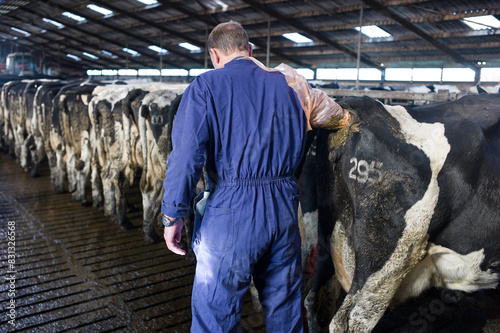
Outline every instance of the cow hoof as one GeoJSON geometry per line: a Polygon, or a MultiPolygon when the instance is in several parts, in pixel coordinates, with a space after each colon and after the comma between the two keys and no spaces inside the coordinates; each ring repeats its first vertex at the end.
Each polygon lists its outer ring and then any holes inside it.
{"type": "Polygon", "coordinates": [[[83,201],[80,201],[81,206],[90,206],[91,204],[92,203],[86,200],[81,200],[83,201]]]}
{"type": "Polygon", "coordinates": [[[132,229],[134,227],[132,223],[126,218],[124,220],[119,223],[120,227],[125,230],[132,229]]]}
{"type": "Polygon", "coordinates": [[[155,231],[151,231],[153,232],[145,232],[145,241],[151,243],[157,243],[163,241],[163,238],[158,235],[155,231]]]}
{"type": "Polygon", "coordinates": [[[139,211],[139,209],[135,206],[132,204],[128,204],[127,209],[127,213],[130,213],[139,211]]]}

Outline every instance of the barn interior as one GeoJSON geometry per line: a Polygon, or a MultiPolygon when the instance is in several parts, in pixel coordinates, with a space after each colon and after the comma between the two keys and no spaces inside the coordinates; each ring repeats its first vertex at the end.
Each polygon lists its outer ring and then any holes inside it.
{"type": "MultiPolygon", "coordinates": [[[[270,68],[285,63],[295,68],[314,86],[324,90],[332,97],[369,96],[388,104],[408,105],[451,101],[482,90],[497,95],[500,87],[500,1],[492,0],[221,0],[77,0],[5,0],[0,2],[0,86],[12,81],[42,79],[114,83],[121,82],[161,83],[167,85],[189,84],[197,75],[213,68],[205,45],[208,34],[219,23],[235,19],[247,30],[256,58],[270,68]]],[[[126,230],[113,223],[96,207],[82,206],[68,193],[54,191],[47,159],[41,161],[38,177],[34,178],[19,165],[19,157],[2,141],[0,160],[0,221],[2,240],[2,276],[5,280],[0,293],[0,301],[6,310],[0,321],[0,332],[188,332],[191,321],[190,297],[195,265],[192,257],[179,258],[170,253],[162,242],[151,243],[144,240],[142,198],[137,181],[127,194],[130,227],[126,230]],[[9,257],[11,225],[15,227],[14,266],[9,257]]],[[[500,293],[484,292],[476,299],[460,293],[447,294],[434,289],[396,311],[388,311],[374,331],[383,332],[500,332],[500,293]]],[[[264,318],[247,294],[242,319],[244,332],[265,332],[264,318]]],[[[89,202],[91,189],[87,183],[89,202]]],[[[155,231],[162,233],[158,223],[155,231]]]]}

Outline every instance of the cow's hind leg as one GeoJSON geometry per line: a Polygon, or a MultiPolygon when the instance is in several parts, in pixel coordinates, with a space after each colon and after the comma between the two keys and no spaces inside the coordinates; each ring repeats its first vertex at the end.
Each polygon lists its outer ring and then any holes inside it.
{"type": "Polygon", "coordinates": [[[100,167],[95,160],[94,157],[91,166],[91,176],[92,198],[92,202],[93,206],[97,208],[101,211],[103,211],[104,202],[104,198],[103,193],[104,192],[103,187],[100,170],[100,167]]]}
{"type": "Polygon", "coordinates": [[[157,221],[158,212],[158,208],[155,209],[157,198],[159,197],[159,193],[161,193],[161,186],[154,189],[151,184],[146,184],[147,180],[144,174],[142,179],[141,177],[141,187],[143,206],[143,227],[142,231],[144,235],[146,241],[153,243],[162,241],[162,237],[157,234],[155,230],[155,226],[157,221]]]}
{"type": "MultiPolygon", "coordinates": [[[[427,242],[427,235],[410,240],[403,237],[399,242],[395,251],[380,270],[370,275],[360,290],[353,284],[344,302],[332,321],[330,325],[330,332],[350,332],[354,333],[371,332],[390,304],[397,290],[405,276],[409,271],[415,267],[425,254],[427,242]]],[[[362,268],[356,267],[357,270],[362,268]]]]}
{"type": "Polygon", "coordinates": [[[117,223],[121,228],[126,229],[131,229],[133,226],[129,220],[127,216],[127,210],[128,206],[127,201],[126,194],[129,187],[126,180],[124,179],[124,175],[120,172],[117,178],[113,180],[115,190],[116,210],[116,217],[117,223]]]}

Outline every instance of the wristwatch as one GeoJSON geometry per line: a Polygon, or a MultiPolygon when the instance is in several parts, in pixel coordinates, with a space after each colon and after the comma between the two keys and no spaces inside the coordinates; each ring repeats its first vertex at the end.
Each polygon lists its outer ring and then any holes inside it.
{"type": "Polygon", "coordinates": [[[176,225],[181,218],[176,218],[173,220],[169,220],[166,215],[163,214],[162,222],[165,227],[170,227],[176,225]]]}

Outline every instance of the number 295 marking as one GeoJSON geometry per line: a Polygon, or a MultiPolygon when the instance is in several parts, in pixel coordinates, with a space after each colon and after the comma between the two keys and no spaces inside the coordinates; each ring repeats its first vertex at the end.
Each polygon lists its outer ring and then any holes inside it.
{"type": "Polygon", "coordinates": [[[382,176],[380,169],[382,168],[383,164],[382,162],[377,162],[373,161],[370,163],[365,160],[359,160],[355,157],[350,159],[350,163],[354,163],[354,166],[350,169],[349,174],[349,178],[356,180],[361,183],[373,182],[382,176]]]}

